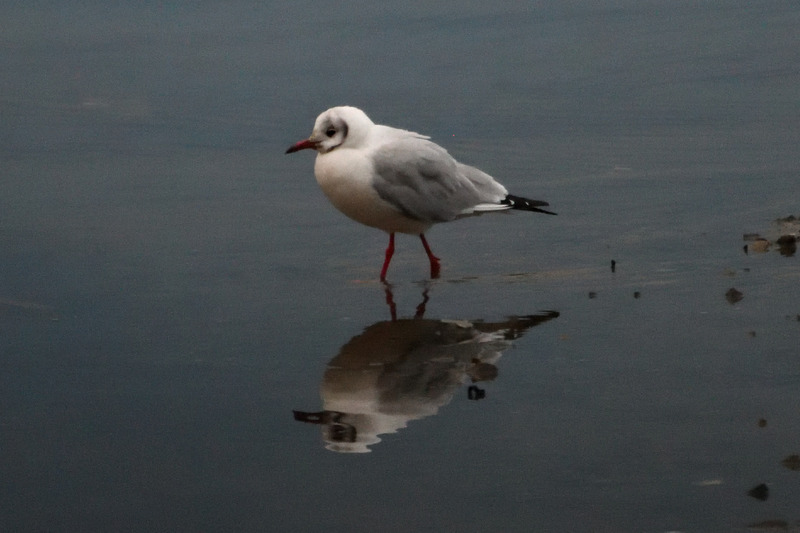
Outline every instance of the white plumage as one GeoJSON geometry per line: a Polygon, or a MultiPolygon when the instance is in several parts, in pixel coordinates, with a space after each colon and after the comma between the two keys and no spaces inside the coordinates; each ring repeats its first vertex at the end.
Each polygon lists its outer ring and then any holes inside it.
{"type": "Polygon", "coordinates": [[[332,204],[347,216],[363,224],[383,230],[391,234],[381,275],[384,282],[394,248],[394,233],[419,234],[431,264],[431,277],[439,277],[439,259],[433,255],[423,233],[434,224],[484,212],[518,209],[554,214],[541,208],[548,203],[509,195],[505,187],[480,170],[457,162],[445,149],[430,141],[428,137],[410,131],[374,124],[364,112],[354,107],[343,106],[331,108],[318,116],[310,137],[291,146],[286,153],[312,148],[318,152],[314,169],[317,182],[332,204]]]}

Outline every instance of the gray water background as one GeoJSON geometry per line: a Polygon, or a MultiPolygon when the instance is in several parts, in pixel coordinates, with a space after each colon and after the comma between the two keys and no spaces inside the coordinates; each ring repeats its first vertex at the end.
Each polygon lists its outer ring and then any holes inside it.
{"type": "Polygon", "coordinates": [[[800,7],[794,2],[617,2],[450,3],[84,2],[5,3],[0,9],[0,511],[1,531],[738,531],[768,520],[799,523],[800,474],[780,462],[800,451],[800,335],[797,256],[742,253],[744,232],[776,237],[775,218],[800,214],[800,7]],[[444,265],[441,280],[427,281],[427,262],[417,239],[401,236],[389,276],[399,315],[410,318],[427,290],[426,318],[491,321],[553,309],[561,315],[524,333],[498,362],[499,375],[482,401],[469,401],[464,387],[433,415],[410,423],[358,456],[326,450],[319,428],[293,420],[292,410],[321,411],[320,385],[328,363],[350,339],[390,316],[378,275],[387,236],[351,222],[328,205],[313,179],[311,153],[283,155],[285,148],[308,135],[317,113],[340,103],[361,106],[375,121],[429,134],[460,160],[488,171],[515,193],[548,200],[559,217],[518,213],[460,221],[431,229],[429,241],[444,265]],[[766,502],[747,496],[761,482],[770,488],[766,502]],[[731,286],[745,294],[735,305],[724,298],[731,286]]]}

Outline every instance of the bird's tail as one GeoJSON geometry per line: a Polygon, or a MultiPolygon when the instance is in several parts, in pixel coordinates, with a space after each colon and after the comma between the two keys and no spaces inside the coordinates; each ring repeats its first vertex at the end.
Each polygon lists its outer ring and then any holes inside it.
{"type": "Polygon", "coordinates": [[[533,200],[513,195],[507,195],[505,199],[500,202],[501,204],[510,206],[511,209],[523,210],[528,211],[543,213],[551,215],[556,215],[556,213],[540,208],[541,207],[550,206],[546,201],[533,200]]]}

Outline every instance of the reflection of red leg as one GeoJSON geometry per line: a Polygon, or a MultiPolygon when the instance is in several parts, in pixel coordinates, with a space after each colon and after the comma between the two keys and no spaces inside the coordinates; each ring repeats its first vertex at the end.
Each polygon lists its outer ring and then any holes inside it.
{"type": "Polygon", "coordinates": [[[424,235],[425,234],[420,234],[421,241],[428,256],[430,262],[431,274],[431,278],[435,279],[439,277],[440,271],[440,265],[439,258],[433,255],[433,254],[424,235]]]}
{"type": "Polygon", "coordinates": [[[381,271],[380,278],[381,281],[385,281],[389,265],[394,252],[394,233],[390,233],[389,243],[386,249],[385,254],[385,260],[381,271]]]}
{"type": "Polygon", "coordinates": [[[384,287],[387,305],[389,306],[391,318],[392,321],[397,321],[397,316],[396,305],[393,298],[393,293],[391,287],[388,283],[384,282],[384,287]]]}
{"type": "Polygon", "coordinates": [[[423,318],[424,314],[426,310],[426,305],[429,300],[428,291],[429,293],[429,288],[426,287],[422,293],[423,297],[423,301],[417,306],[416,311],[414,318],[419,319],[423,318]]]}

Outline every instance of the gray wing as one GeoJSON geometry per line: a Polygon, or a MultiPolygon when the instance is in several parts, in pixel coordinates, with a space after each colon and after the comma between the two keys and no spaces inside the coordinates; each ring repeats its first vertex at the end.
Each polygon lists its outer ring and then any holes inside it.
{"type": "Polygon", "coordinates": [[[390,203],[411,218],[427,222],[440,222],[452,220],[469,213],[474,206],[487,203],[499,203],[507,194],[505,188],[488,175],[477,169],[457,162],[445,149],[432,142],[418,138],[408,138],[391,142],[377,149],[373,155],[375,174],[373,185],[380,197],[390,203]]]}

